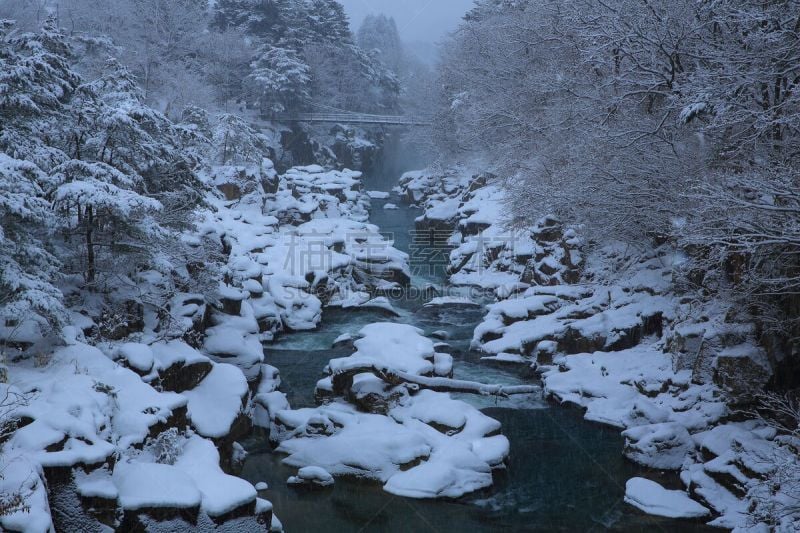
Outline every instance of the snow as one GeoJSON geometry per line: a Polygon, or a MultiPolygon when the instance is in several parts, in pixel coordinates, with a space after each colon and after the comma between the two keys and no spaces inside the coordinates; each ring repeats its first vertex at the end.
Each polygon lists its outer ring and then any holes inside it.
{"type": "Polygon", "coordinates": [[[146,373],[152,369],[154,362],[154,358],[153,353],[149,346],[143,344],[133,343],[125,343],[117,348],[117,356],[126,360],[130,367],[141,372],[146,373]]]}
{"type": "Polygon", "coordinates": [[[710,515],[709,510],[690,498],[685,492],[665,489],[656,482],[643,478],[632,478],[626,482],[625,502],[649,514],[673,518],[701,518],[710,515]]]}
{"type": "Polygon", "coordinates": [[[217,438],[227,435],[236,419],[240,414],[243,408],[243,399],[248,391],[247,381],[241,371],[233,365],[223,364],[215,364],[210,373],[192,390],[182,393],[188,400],[188,415],[192,424],[202,436],[217,438]]]}
{"type": "Polygon", "coordinates": [[[368,196],[372,199],[386,199],[390,197],[390,193],[389,192],[379,191],[367,191],[368,196]]]}
{"type": "Polygon", "coordinates": [[[73,474],[77,491],[81,496],[89,498],[101,498],[111,500],[117,500],[119,493],[113,481],[111,474],[107,468],[99,468],[88,473],[80,469],[75,470],[73,474]]]}
{"type": "Polygon", "coordinates": [[[448,306],[464,306],[471,307],[480,305],[470,298],[457,296],[445,296],[441,297],[435,297],[424,304],[425,307],[448,306]]]}
{"type": "Polygon", "coordinates": [[[112,476],[113,482],[119,493],[119,504],[125,510],[136,510],[150,508],[186,508],[199,507],[203,497],[190,476],[175,466],[153,463],[131,463],[121,462],[116,465],[112,476]]]}
{"type": "Polygon", "coordinates": [[[257,491],[263,491],[268,489],[268,485],[267,483],[262,481],[263,482],[257,482],[254,486],[257,491]]]}
{"type": "Polygon", "coordinates": [[[349,367],[376,364],[418,375],[424,375],[432,373],[434,369],[432,361],[435,352],[432,341],[422,335],[422,330],[405,324],[385,323],[374,323],[362,328],[358,334],[361,338],[355,341],[354,345],[357,351],[351,357],[331,360],[330,364],[331,372],[336,373],[345,370],[349,367]]]}
{"type": "Polygon", "coordinates": [[[256,488],[243,479],[223,473],[219,465],[220,461],[219,453],[212,442],[194,435],[185,443],[182,454],[174,466],[190,477],[202,496],[202,509],[211,517],[221,516],[249,503],[254,502],[256,497],[256,488]]]}
{"type": "Polygon", "coordinates": [[[5,530],[27,533],[48,533],[54,531],[43,472],[40,466],[23,455],[4,453],[2,477],[0,475],[0,493],[7,496],[18,492],[29,509],[12,509],[7,513],[0,516],[0,526],[5,530]]]}
{"type": "Polygon", "coordinates": [[[290,485],[297,485],[310,484],[325,487],[332,486],[334,483],[334,479],[332,475],[323,468],[312,466],[299,468],[298,475],[287,478],[287,483],[290,485]]]}

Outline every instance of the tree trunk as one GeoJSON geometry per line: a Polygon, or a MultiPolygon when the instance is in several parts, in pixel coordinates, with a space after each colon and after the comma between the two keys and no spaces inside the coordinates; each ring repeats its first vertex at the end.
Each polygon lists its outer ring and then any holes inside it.
{"type": "Polygon", "coordinates": [[[85,235],[87,250],[87,273],[86,278],[88,283],[94,283],[96,276],[95,255],[93,239],[93,227],[94,223],[93,210],[92,206],[87,206],[85,211],[86,229],[85,235]]]}
{"type": "Polygon", "coordinates": [[[352,386],[354,377],[358,374],[370,373],[391,385],[409,384],[419,388],[432,390],[438,392],[466,393],[490,396],[506,397],[518,394],[530,394],[540,392],[540,387],[533,385],[506,385],[486,384],[477,382],[438,377],[431,377],[415,375],[393,369],[385,368],[374,365],[358,365],[335,372],[332,376],[333,389],[336,394],[346,394],[352,386]]]}

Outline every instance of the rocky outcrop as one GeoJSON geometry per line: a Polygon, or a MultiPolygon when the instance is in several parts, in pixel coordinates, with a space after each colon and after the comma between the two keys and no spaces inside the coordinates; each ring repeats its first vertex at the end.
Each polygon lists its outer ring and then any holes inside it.
{"type": "Polygon", "coordinates": [[[575,231],[553,217],[545,217],[531,228],[521,229],[512,226],[506,212],[505,192],[496,184],[496,177],[490,174],[471,174],[460,168],[451,168],[441,171],[419,171],[406,173],[399,182],[398,190],[406,203],[417,205],[423,208],[423,214],[416,219],[416,246],[427,251],[443,248],[449,258],[447,273],[452,284],[478,286],[501,291],[500,298],[508,297],[503,291],[518,291],[532,285],[553,285],[578,282],[583,264],[582,243],[575,231]]]}

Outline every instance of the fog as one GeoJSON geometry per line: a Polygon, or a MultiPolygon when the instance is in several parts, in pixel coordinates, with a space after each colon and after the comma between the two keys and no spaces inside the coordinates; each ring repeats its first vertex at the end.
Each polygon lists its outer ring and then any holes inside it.
{"type": "Polygon", "coordinates": [[[397,23],[401,36],[411,50],[423,59],[432,60],[435,55],[435,45],[449,32],[455,29],[463,16],[473,4],[473,0],[339,0],[344,6],[351,20],[351,26],[355,32],[365,17],[371,13],[382,13],[394,17],[397,23]]]}

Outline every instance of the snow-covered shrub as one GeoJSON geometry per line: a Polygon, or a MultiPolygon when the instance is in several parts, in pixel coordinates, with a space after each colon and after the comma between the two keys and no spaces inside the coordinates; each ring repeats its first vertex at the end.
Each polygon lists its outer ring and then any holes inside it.
{"type": "Polygon", "coordinates": [[[800,528],[800,391],[785,394],[765,393],[758,400],[757,407],[751,414],[779,432],[775,440],[779,445],[764,457],[760,458],[759,466],[760,480],[749,488],[747,495],[749,502],[750,519],[753,524],[764,523],[780,530],[790,530],[800,528]]]}
{"type": "Polygon", "coordinates": [[[175,464],[183,452],[183,448],[186,441],[186,436],[180,433],[177,428],[173,428],[168,429],[149,441],[144,447],[144,451],[149,452],[153,457],[156,463],[171,465],[175,464]]]}

